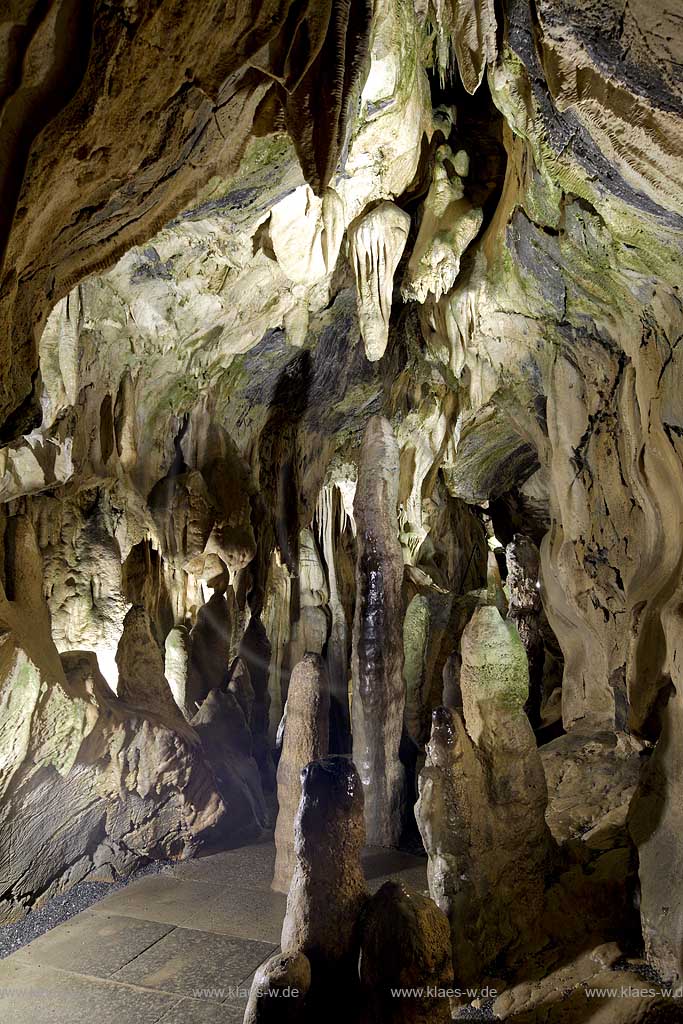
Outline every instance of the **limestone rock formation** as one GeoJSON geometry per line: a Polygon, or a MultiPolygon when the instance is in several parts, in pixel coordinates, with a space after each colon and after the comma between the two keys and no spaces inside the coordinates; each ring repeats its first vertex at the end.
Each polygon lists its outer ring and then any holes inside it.
{"type": "Polygon", "coordinates": [[[356,280],[359,320],[367,358],[372,361],[380,360],[384,354],[388,339],[394,275],[407,240],[411,217],[392,203],[383,202],[362,217],[350,230],[350,256],[356,280]]]}
{"type": "Polygon", "coordinates": [[[363,810],[363,786],[353,763],[342,756],[331,756],[308,764],[302,772],[302,794],[295,825],[295,843],[296,863],[287,901],[287,910],[282,930],[281,947],[284,954],[304,953],[310,962],[312,978],[310,996],[313,1007],[325,1005],[332,1020],[352,1012],[356,997],[358,956],[360,949],[360,915],[368,897],[360,860],[365,834],[363,810]],[[331,991],[345,992],[344,1006],[330,1002],[331,991]]]}
{"type": "Polygon", "coordinates": [[[259,830],[267,825],[268,817],[258,765],[253,755],[252,737],[241,708],[232,693],[212,690],[192,719],[191,724],[198,735],[205,755],[213,767],[219,788],[232,816],[232,826],[236,839],[244,840],[259,834],[259,830]]]}
{"type": "Polygon", "coordinates": [[[250,726],[255,695],[248,668],[242,658],[236,657],[230,667],[228,689],[235,697],[244,715],[246,723],[250,726]]]}
{"type": "Polygon", "coordinates": [[[372,418],[364,435],[354,507],[358,533],[358,550],[356,572],[357,599],[353,631],[353,755],[365,790],[365,814],[369,842],[380,845],[392,845],[398,842],[402,826],[404,774],[398,754],[403,722],[405,687],[403,676],[403,599],[402,594],[403,568],[397,520],[398,454],[396,441],[389,423],[382,418],[372,418]]]}
{"type": "Polygon", "coordinates": [[[165,713],[172,721],[178,714],[178,708],[173,698],[169,684],[164,674],[164,661],[157,639],[153,634],[148,612],[140,606],[133,606],[124,618],[123,629],[116,656],[119,676],[118,691],[120,698],[133,706],[156,713],[165,713]]]}
{"type": "Polygon", "coordinates": [[[199,705],[212,690],[223,687],[227,684],[229,656],[230,623],[227,602],[224,593],[216,591],[198,613],[196,622],[190,634],[191,644],[187,680],[187,699],[191,705],[199,705]]]}
{"type": "Polygon", "coordinates": [[[303,953],[287,954],[277,953],[260,966],[255,973],[244,1018],[244,1024],[295,1024],[303,1019],[306,999],[311,981],[311,968],[308,959],[303,953]]]}
{"type": "Polygon", "coordinates": [[[445,990],[453,987],[452,959],[449,922],[445,914],[428,898],[417,894],[408,894],[399,882],[385,882],[368,903],[363,913],[361,948],[360,977],[364,992],[364,1021],[400,1022],[404,1024],[447,1024],[452,1019],[448,997],[428,994],[428,988],[445,990]],[[396,989],[413,991],[423,989],[424,995],[397,997],[396,989]]]}
{"type": "Polygon", "coordinates": [[[168,633],[165,644],[164,673],[172,693],[174,700],[186,719],[190,720],[197,709],[188,696],[188,675],[191,646],[191,635],[185,626],[177,626],[168,633]]]}
{"type": "Polygon", "coordinates": [[[279,808],[275,832],[276,857],[272,889],[288,893],[295,865],[295,846],[294,824],[301,797],[301,773],[306,765],[327,755],[329,743],[329,685],[324,663],[318,655],[308,654],[294,668],[290,678],[283,743],[277,771],[277,792],[279,808]]]}
{"type": "Polygon", "coordinates": [[[426,764],[420,776],[420,797],[415,812],[429,858],[428,875],[431,895],[451,921],[454,973],[466,985],[479,975],[483,964],[492,963],[506,948],[516,946],[533,931],[543,903],[546,877],[552,866],[553,844],[545,818],[547,799],[546,779],[531,727],[523,708],[528,695],[528,674],[524,652],[514,627],[505,623],[496,608],[486,606],[476,610],[463,636],[461,680],[464,716],[445,707],[435,710],[426,764]]]}
{"type": "Polygon", "coordinates": [[[482,210],[473,206],[464,196],[462,180],[469,172],[469,159],[463,150],[454,155],[449,146],[441,146],[436,154],[432,183],[425,201],[420,227],[402,286],[403,297],[423,303],[430,292],[437,300],[452,289],[459,274],[461,257],[480,230],[483,220],[482,210]]]}

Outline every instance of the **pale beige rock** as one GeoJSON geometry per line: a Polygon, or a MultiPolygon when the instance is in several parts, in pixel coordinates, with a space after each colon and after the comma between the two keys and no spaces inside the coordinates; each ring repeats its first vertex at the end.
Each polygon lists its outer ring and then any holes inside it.
{"type": "Polygon", "coordinates": [[[386,349],[391,311],[394,275],[406,243],[410,224],[410,216],[390,202],[384,202],[374,208],[349,228],[350,260],[355,274],[359,317],[366,355],[371,362],[381,359],[386,349]]]}
{"type": "Polygon", "coordinates": [[[465,153],[453,154],[449,146],[442,146],[437,150],[432,182],[429,192],[424,202],[419,232],[406,271],[401,290],[405,299],[424,303],[430,292],[437,301],[451,290],[457,279],[463,254],[480,230],[483,220],[483,213],[465,198],[462,180],[455,168],[466,177],[469,167],[465,153]]]}
{"type": "Polygon", "coordinates": [[[164,662],[159,644],[153,634],[148,612],[140,606],[133,606],[126,615],[116,657],[119,673],[118,696],[133,707],[167,716],[170,722],[182,717],[164,674],[164,662]]]}
{"type": "Polygon", "coordinates": [[[164,673],[175,701],[188,722],[196,711],[196,705],[192,707],[188,698],[187,688],[191,643],[190,632],[185,626],[178,626],[171,630],[166,638],[165,645],[164,673]]]}
{"type": "Polygon", "coordinates": [[[272,888],[277,891],[288,893],[296,862],[294,824],[301,797],[301,773],[308,763],[327,756],[329,746],[329,685],[324,664],[320,656],[309,653],[294,668],[291,675],[287,698],[284,735],[277,773],[278,814],[275,831],[276,856],[272,888]]]}

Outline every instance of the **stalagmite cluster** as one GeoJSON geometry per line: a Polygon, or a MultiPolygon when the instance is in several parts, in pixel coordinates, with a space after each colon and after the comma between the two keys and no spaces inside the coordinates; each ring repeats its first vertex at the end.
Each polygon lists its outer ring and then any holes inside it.
{"type": "Polygon", "coordinates": [[[260,839],[275,846],[272,902],[289,894],[281,946],[257,970],[245,1020],[367,1024],[494,1018],[520,1024],[667,1024],[683,1015],[683,1000],[661,985],[683,982],[683,614],[683,297],[683,25],[673,0],[273,0],[192,4],[12,0],[0,14],[0,905],[0,926],[19,921],[79,883],[122,881],[140,867],[260,839]],[[362,877],[363,845],[426,855],[429,894],[362,877]],[[655,988],[634,1000],[587,994],[622,975],[655,988]],[[390,989],[427,986],[470,992],[394,998],[390,989]]]}

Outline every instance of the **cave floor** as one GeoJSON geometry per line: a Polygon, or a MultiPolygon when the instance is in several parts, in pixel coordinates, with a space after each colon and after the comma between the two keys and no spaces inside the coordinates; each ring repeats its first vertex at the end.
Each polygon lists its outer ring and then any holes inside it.
{"type": "MultiPolygon", "coordinates": [[[[270,841],[181,862],[162,874],[146,876],[107,897],[0,961],[0,1020],[21,1024],[155,1024],[241,1024],[253,972],[278,946],[287,897],[270,889],[276,850],[270,841]]],[[[426,891],[426,859],[400,852],[368,848],[362,857],[369,888],[374,891],[389,878],[400,879],[409,890],[426,891]]]]}

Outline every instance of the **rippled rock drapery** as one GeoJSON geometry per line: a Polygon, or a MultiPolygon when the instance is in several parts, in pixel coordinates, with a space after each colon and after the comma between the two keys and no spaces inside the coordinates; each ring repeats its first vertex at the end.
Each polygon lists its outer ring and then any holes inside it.
{"type": "Polygon", "coordinates": [[[398,475],[398,449],[390,424],[378,417],[371,419],[364,435],[354,507],[358,531],[358,551],[356,569],[357,600],[353,631],[353,757],[363,783],[365,795],[365,817],[369,842],[387,846],[397,844],[403,824],[404,795],[404,774],[398,753],[403,724],[405,697],[402,632],[403,626],[403,560],[398,536],[397,501],[398,475]]]}
{"type": "Polygon", "coordinates": [[[409,216],[393,204],[386,202],[376,207],[352,227],[350,234],[351,258],[356,280],[358,299],[359,320],[367,357],[372,361],[380,359],[384,354],[388,339],[394,275],[406,243],[410,224],[409,216]]]}
{"type": "Polygon", "coordinates": [[[369,3],[327,2],[303,5],[292,25],[292,4],[264,4],[253,18],[237,3],[209,5],[199,21],[170,3],[126,13],[98,2],[93,11],[73,11],[64,3],[45,13],[35,4],[11,16],[3,47],[4,61],[14,71],[2,99],[2,117],[10,143],[0,170],[3,215],[0,237],[3,258],[2,321],[11,327],[3,364],[12,368],[2,385],[0,409],[20,427],[34,419],[38,395],[29,398],[37,360],[34,347],[50,307],[82,277],[113,262],[118,255],[172,218],[218,167],[237,163],[260,109],[282,110],[308,178],[320,190],[329,182],[345,138],[349,104],[365,57],[372,12],[369,3]],[[141,119],[148,127],[143,141],[138,129],[141,119]],[[166,40],[163,52],[155,45],[158,38],[166,40]],[[293,39],[297,57],[288,58],[293,39]]]}
{"type": "Polygon", "coordinates": [[[301,797],[301,773],[308,763],[327,756],[329,744],[329,684],[323,660],[317,655],[308,653],[294,668],[290,678],[287,700],[283,743],[277,773],[278,814],[275,831],[276,858],[272,886],[276,891],[288,893],[295,864],[295,820],[301,797]]]}

